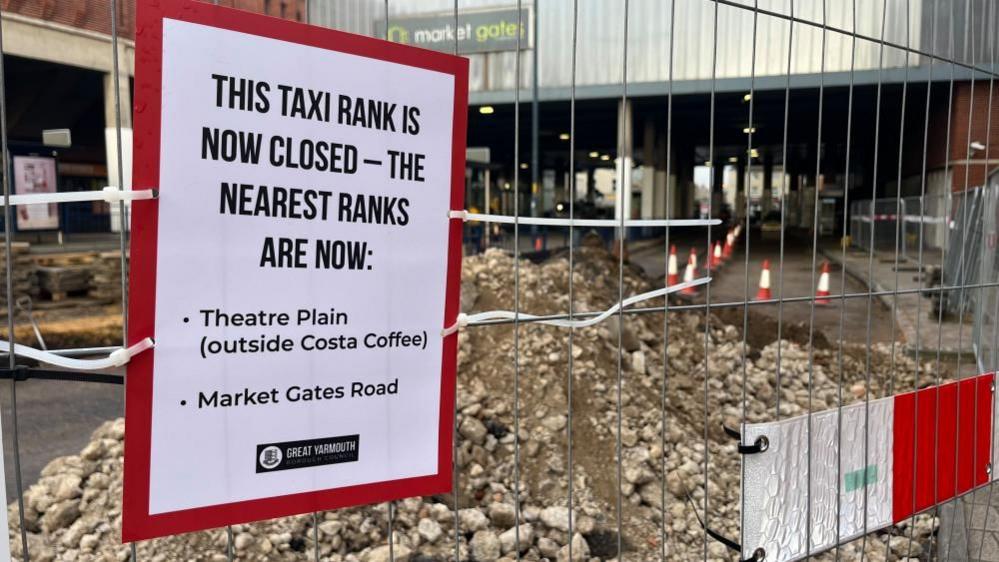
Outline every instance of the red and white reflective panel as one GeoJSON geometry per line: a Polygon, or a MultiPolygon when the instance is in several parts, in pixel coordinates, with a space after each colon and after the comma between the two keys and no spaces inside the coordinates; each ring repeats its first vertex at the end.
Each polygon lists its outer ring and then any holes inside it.
{"type": "Polygon", "coordinates": [[[766,450],[745,456],[743,556],[748,558],[762,548],[767,562],[792,561],[893,524],[990,481],[993,458],[993,373],[926,389],[770,423],[746,425],[743,432],[745,445],[766,439],[766,450]]]}

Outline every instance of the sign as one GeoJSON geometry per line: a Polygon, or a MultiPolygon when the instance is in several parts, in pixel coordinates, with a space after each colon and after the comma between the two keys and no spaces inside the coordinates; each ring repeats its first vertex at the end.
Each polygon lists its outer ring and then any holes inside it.
{"type": "Polygon", "coordinates": [[[742,553],[749,560],[761,548],[767,561],[788,562],[804,559],[877,530],[904,523],[908,518],[995,481],[991,468],[999,459],[999,448],[992,443],[996,411],[993,404],[993,372],[919,390],[772,422],[743,425],[744,445],[767,444],[763,450],[743,456],[745,478],[743,484],[744,523],[742,553]]]}
{"type": "MultiPolygon", "coordinates": [[[[530,9],[521,9],[519,22],[517,6],[466,11],[459,13],[456,26],[454,11],[423,15],[394,15],[390,18],[387,39],[393,42],[450,53],[454,52],[456,37],[458,42],[458,53],[465,55],[469,54],[518,50],[518,29],[520,33],[520,49],[529,49],[533,47],[531,30],[533,23],[530,9]]],[[[375,22],[375,37],[386,37],[385,19],[375,22]]]]}
{"type": "MultiPolygon", "coordinates": [[[[52,193],[57,192],[56,167],[56,162],[54,158],[29,156],[13,156],[13,162],[14,192],[18,194],[29,194],[52,193]]],[[[21,205],[17,206],[16,223],[18,230],[50,230],[59,228],[58,206],[54,203],[42,204],[21,205]]]]}
{"type": "Polygon", "coordinates": [[[187,0],[140,3],[137,46],[135,188],[158,188],[159,198],[133,205],[129,341],[154,337],[156,349],[133,358],[128,371],[122,540],[129,541],[288,515],[450,491],[451,455],[457,339],[439,335],[458,315],[462,224],[447,213],[463,207],[468,60],[187,0]]]}

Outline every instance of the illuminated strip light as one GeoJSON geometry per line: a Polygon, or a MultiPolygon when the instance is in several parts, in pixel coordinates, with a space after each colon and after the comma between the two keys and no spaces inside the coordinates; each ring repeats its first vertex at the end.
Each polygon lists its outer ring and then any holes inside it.
{"type": "MultiPolygon", "coordinates": [[[[550,226],[582,226],[615,228],[621,226],[622,221],[617,219],[579,219],[535,217],[517,217],[505,215],[482,214],[459,210],[449,212],[449,218],[462,220],[493,223],[550,226]]],[[[628,219],[624,221],[624,227],[639,227],[698,226],[717,225],[721,224],[721,219],[628,219]]]]}
{"type": "Polygon", "coordinates": [[[745,455],[743,556],[774,562],[792,562],[900,521],[992,481],[993,451],[992,443],[994,374],[985,375],[842,408],[842,425],[838,409],[812,413],[810,430],[807,415],[769,423],[745,425],[742,440],[748,446],[765,439],[765,451],[745,455]],[[811,506],[811,547],[806,549],[806,517],[809,494],[811,506]],[[866,418],[869,422],[866,460],[864,448],[866,418]],[[808,453],[812,454],[810,469],[811,486],[808,492],[808,453]],[[865,495],[867,504],[866,529],[864,523],[865,495]],[[837,513],[839,518],[839,535],[837,540],[837,513]],[[836,455],[842,443],[841,456],[836,455]]]}

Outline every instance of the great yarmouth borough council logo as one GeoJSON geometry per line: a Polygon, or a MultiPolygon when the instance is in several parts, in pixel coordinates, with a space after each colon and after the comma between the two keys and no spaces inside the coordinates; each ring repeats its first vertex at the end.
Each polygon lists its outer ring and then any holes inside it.
{"type": "Polygon", "coordinates": [[[278,466],[281,462],[283,458],[283,453],[279,447],[271,445],[272,446],[265,447],[259,454],[258,461],[261,468],[268,470],[270,470],[278,466]]]}
{"type": "Polygon", "coordinates": [[[260,444],[256,446],[257,457],[256,473],[264,473],[359,461],[359,434],[316,438],[284,442],[260,444]]]}

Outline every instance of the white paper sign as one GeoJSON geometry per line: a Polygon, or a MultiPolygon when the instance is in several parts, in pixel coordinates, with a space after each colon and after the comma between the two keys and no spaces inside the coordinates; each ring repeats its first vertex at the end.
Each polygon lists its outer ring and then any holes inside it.
{"type": "MultiPolygon", "coordinates": [[[[126,509],[125,534],[140,537],[446,489],[450,474],[450,435],[454,346],[439,331],[456,313],[460,236],[446,215],[456,203],[455,170],[463,170],[465,103],[463,59],[434,54],[432,63],[458,70],[449,73],[385,59],[423,57],[419,51],[296,24],[268,28],[269,37],[253,33],[261,18],[205,5],[174,19],[169,1],[163,9],[159,114],[158,201],[134,212],[133,290],[132,313],[141,317],[153,298],[152,320],[132,331],[136,337],[153,336],[157,343],[152,357],[130,366],[129,377],[152,379],[129,388],[127,411],[147,405],[151,411],[128,418],[128,432],[148,432],[148,449],[126,449],[126,497],[126,509]],[[145,271],[143,262],[155,253],[154,273],[145,271]],[[153,279],[154,293],[135,285],[153,279]]],[[[137,138],[137,161],[150,150],[137,138]]],[[[135,174],[137,189],[146,175],[139,162],[135,174]]]]}

